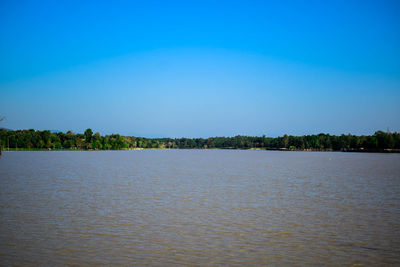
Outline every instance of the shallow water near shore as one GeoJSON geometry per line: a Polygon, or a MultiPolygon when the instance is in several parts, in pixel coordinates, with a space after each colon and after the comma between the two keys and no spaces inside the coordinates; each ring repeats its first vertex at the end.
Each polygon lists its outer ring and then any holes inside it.
{"type": "Polygon", "coordinates": [[[143,150],[139,151],[47,151],[4,152],[0,159],[0,262],[5,265],[90,265],[129,264],[162,266],[169,265],[286,265],[337,266],[357,264],[372,265],[400,265],[400,154],[373,154],[363,153],[218,150],[143,150]]]}

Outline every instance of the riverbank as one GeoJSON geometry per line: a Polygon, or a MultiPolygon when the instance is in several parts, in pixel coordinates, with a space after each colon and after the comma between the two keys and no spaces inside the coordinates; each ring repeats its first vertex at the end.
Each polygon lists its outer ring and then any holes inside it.
{"type": "Polygon", "coordinates": [[[87,129],[84,134],[74,133],[70,131],[66,133],[34,130],[8,130],[0,129],[0,146],[12,148],[16,148],[16,150],[32,150],[36,149],[41,150],[48,148],[59,150],[87,150],[91,149],[106,150],[120,150],[141,148],[146,149],[150,148],[159,149],[171,148],[198,149],[243,149],[266,150],[293,151],[334,151],[357,152],[370,152],[397,153],[400,149],[400,133],[377,131],[374,135],[364,136],[357,136],[349,134],[337,136],[333,135],[325,134],[297,136],[286,135],[279,137],[253,136],[216,137],[200,138],[149,138],[130,136],[122,136],[118,134],[105,135],[103,136],[99,133],[93,133],[92,129],[87,129]]]}
{"type": "Polygon", "coordinates": [[[344,152],[367,153],[400,153],[400,149],[345,149],[341,150],[323,149],[297,149],[275,148],[239,148],[228,147],[224,148],[126,148],[113,150],[113,149],[106,150],[102,149],[58,149],[50,149],[28,148],[11,148],[3,150],[1,152],[14,151],[118,151],[141,150],[178,150],[182,149],[193,150],[241,150],[264,151],[273,151],[296,152],[344,152]]]}

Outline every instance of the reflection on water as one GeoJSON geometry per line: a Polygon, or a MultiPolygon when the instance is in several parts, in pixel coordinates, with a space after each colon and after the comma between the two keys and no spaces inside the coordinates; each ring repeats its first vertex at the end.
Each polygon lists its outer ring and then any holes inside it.
{"type": "Polygon", "coordinates": [[[186,264],[197,265],[349,265],[353,264],[380,265],[400,265],[400,154],[386,154],[249,151],[225,150],[145,150],[141,151],[77,152],[4,152],[0,161],[0,261],[4,264],[52,265],[69,264],[86,265],[111,264],[166,265],[186,264]]]}

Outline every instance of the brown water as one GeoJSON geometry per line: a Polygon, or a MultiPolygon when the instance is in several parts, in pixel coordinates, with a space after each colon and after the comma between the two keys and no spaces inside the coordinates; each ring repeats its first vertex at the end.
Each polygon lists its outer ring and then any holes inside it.
{"type": "Polygon", "coordinates": [[[0,160],[0,265],[107,265],[111,264],[166,265],[307,265],[400,265],[400,154],[386,154],[250,151],[226,150],[147,150],[141,151],[75,152],[4,152],[0,160]]]}

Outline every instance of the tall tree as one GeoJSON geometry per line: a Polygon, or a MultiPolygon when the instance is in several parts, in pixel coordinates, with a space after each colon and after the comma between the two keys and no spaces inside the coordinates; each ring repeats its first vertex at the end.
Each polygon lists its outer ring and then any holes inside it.
{"type": "Polygon", "coordinates": [[[86,129],[84,133],[85,139],[86,142],[89,143],[90,143],[93,135],[93,133],[92,129],[88,128],[89,129],[86,129]]]}

